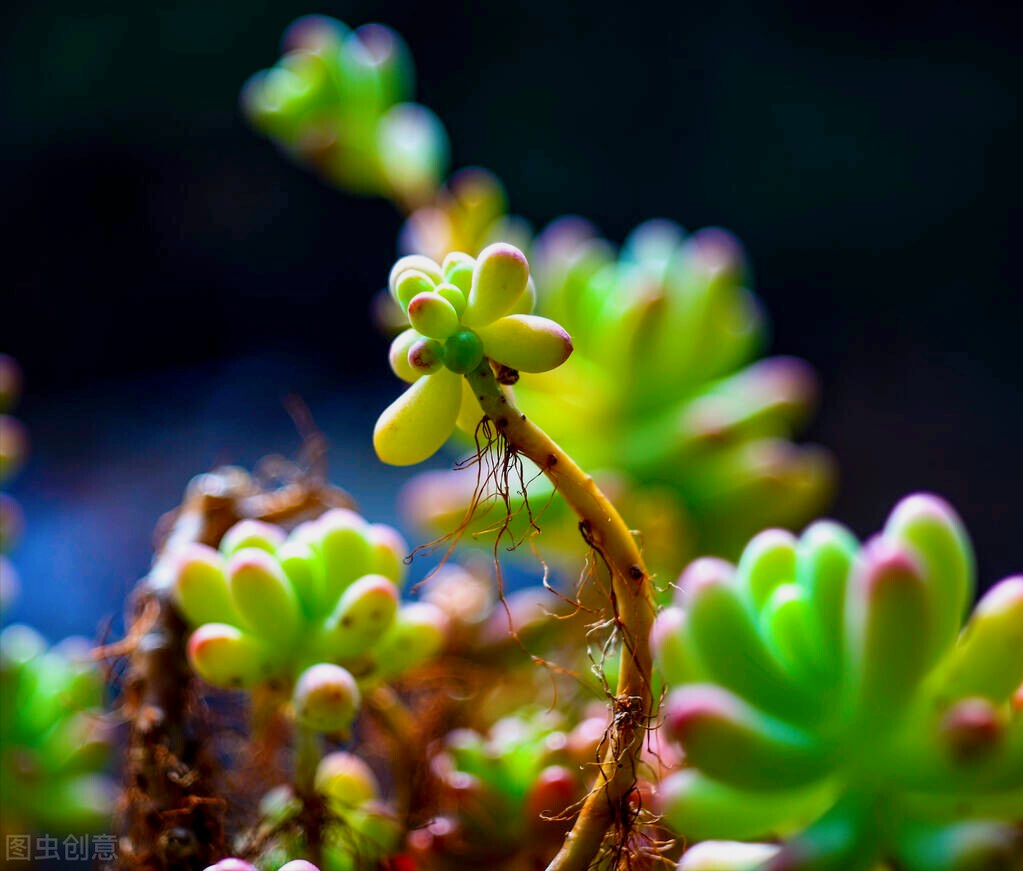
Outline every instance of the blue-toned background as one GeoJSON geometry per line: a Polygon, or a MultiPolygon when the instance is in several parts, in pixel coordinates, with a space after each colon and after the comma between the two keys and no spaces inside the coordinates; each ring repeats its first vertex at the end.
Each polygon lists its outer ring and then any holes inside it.
{"type": "Polygon", "coordinates": [[[844,476],[832,514],[863,534],[875,529],[901,494],[920,487],[943,493],[957,506],[974,535],[984,584],[1022,566],[1023,324],[1019,256],[1021,11],[929,2],[877,5],[786,3],[623,4],[475,4],[246,2],[152,4],[48,0],[9,9],[0,37],[3,281],[0,347],[22,361],[28,383],[18,412],[34,438],[32,460],[12,487],[28,515],[25,538],[14,556],[26,589],[10,617],[34,622],[52,636],[96,632],[148,564],[153,525],[179,499],[189,477],[222,461],[250,464],[266,452],[293,453],[299,441],[282,399],[297,392],[331,440],[333,478],[352,492],[372,519],[391,519],[402,471],[381,468],[368,445],[373,418],[397,389],[364,312],[391,264],[399,218],[386,203],[342,197],[291,164],[246,128],[237,111],[237,91],[248,74],[275,61],[280,31],[301,12],[326,11],[354,24],[381,19],[406,35],[418,63],[421,100],[440,114],[453,138],[456,165],[479,163],[494,169],[508,185],[513,210],[541,225],[562,212],[584,213],[616,240],[648,216],[668,216],[691,228],[717,223],[734,229],[749,247],[758,287],[774,321],[773,351],[805,356],[822,374],[824,402],[808,435],[835,450],[844,476]]]}

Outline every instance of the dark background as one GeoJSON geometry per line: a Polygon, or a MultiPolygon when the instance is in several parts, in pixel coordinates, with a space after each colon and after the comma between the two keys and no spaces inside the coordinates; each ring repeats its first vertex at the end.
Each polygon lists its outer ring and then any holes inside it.
{"type": "Polygon", "coordinates": [[[5,12],[0,58],[2,96],[3,299],[0,346],[22,362],[28,386],[18,412],[34,436],[32,460],[13,487],[28,515],[27,535],[15,555],[27,591],[12,616],[42,625],[53,635],[92,631],[145,569],[157,514],[175,505],[189,476],[223,460],[250,463],[268,451],[292,452],[299,442],[281,399],[299,393],[334,443],[333,472],[374,519],[389,519],[402,471],[380,469],[368,444],[374,415],[398,391],[364,311],[392,262],[399,218],[387,203],[341,196],[289,162],[247,128],[237,109],[238,89],[249,74],[276,61],[281,30],[298,14],[320,10],[354,25],[377,19],[396,27],[410,42],[420,77],[419,99],[437,112],[452,134],[455,166],[477,163],[493,168],[508,186],[513,210],[540,226],[564,211],[589,216],[615,241],[648,216],[668,216],[691,228],[717,223],[733,229],[748,246],[759,292],[774,320],[772,351],[802,355],[816,366],[823,381],[823,403],[807,435],[835,451],[843,473],[833,515],[863,534],[876,530],[897,498],[918,487],[940,492],[958,507],[975,539],[983,585],[1022,567],[1020,494],[1023,489],[1023,324],[1018,216],[1021,142],[1018,120],[1020,12],[941,2],[866,5],[808,3],[552,4],[226,2],[94,3],[48,0],[5,12]]]}

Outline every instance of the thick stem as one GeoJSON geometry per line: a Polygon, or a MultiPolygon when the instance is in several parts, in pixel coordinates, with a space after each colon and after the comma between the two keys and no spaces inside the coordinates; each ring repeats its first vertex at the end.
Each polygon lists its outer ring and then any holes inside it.
{"type": "Polygon", "coordinates": [[[611,577],[611,603],[623,650],[616,696],[613,703],[611,731],[597,779],[559,853],[548,866],[548,871],[584,871],[593,865],[610,826],[629,819],[628,797],[635,785],[640,754],[651,717],[651,656],[649,646],[649,634],[655,613],[649,576],[635,539],[616,510],[592,479],[552,440],[523,414],[497,381],[487,359],[466,376],[482,408],[510,449],[528,458],[539,467],[580,518],[581,534],[607,564],[611,577]]]}
{"type": "Polygon", "coordinates": [[[322,797],[318,795],[315,786],[315,779],[318,766],[322,756],[321,739],[319,733],[301,724],[297,724],[295,730],[294,768],[293,781],[296,793],[302,803],[303,810],[301,815],[306,845],[310,861],[317,866],[322,863],[324,808],[322,797]]]}
{"type": "Polygon", "coordinates": [[[304,798],[316,795],[315,784],[315,777],[318,765],[322,757],[322,751],[319,734],[305,726],[298,724],[295,730],[295,741],[293,782],[297,793],[304,798]]]}

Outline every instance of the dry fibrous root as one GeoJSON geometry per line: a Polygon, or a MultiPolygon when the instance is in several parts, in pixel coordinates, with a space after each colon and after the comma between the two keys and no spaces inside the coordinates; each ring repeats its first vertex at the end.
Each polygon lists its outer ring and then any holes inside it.
{"type": "Polygon", "coordinates": [[[270,483],[233,466],[198,476],[189,484],[182,506],[161,521],[154,570],[138,584],[128,610],[126,641],[106,649],[107,654],[126,656],[127,662],[121,684],[120,711],[128,730],[124,772],[125,789],[117,820],[120,837],[116,867],[135,871],[200,870],[226,852],[225,821],[231,810],[218,785],[219,771],[214,752],[217,731],[186,657],[187,625],[171,604],[170,591],[158,578],[159,555],[191,541],[216,546],[225,532],[238,521],[250,518],[291,526],[333,507],[352,507],[350,496],[326,483],[319,467],[320,445],[313,440],[314,456],[310,471],[275,463],[270,483]]]}

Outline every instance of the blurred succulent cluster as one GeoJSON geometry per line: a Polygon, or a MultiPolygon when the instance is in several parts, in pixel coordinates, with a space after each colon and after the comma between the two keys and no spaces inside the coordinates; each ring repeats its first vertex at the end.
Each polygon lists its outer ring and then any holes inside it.
{"type": "Polygon", "coordinates": [[[445,257],[442,265],[420,254],[401,258],[392,269],[389,284],[392,295],[412,325],[393,340],[388,358],[396,375],[413,385],[381,414],[374,432],[374,447],[384,463],[409,466],[433,455],[451,436],[457,425],[471,434],[483,416],[473,391],[464,378],[487,359],[516,371],[544,372],[560,366],[572,352],[571,338],[555,321],[531,315],[533,296],[529,266],[522,252],[510,244],[496,243],[484,249],[476,259],[458,251],[445,257]]]}
{"type": "MultiPolygon", "coordinates": [[[[16,361],[8,355],[0,354],[0,486],[6,485],[22,466],[28,451],[28,437],[24,425],[9,413],[19,398],[21,387],[21,371],[16,361]]],[[[19,587],[18,575],[8,556],[21,537],[23,525],[23,514],[20,506],[14,498],[5,492],[0,492],[0,615],[13,602],[19,587]]]]}
{"type": "MultiPolygon", "coordinates": [[[[315,791],[326,807],[327,819],[319,849],[321,856],[318,862],[320,871],[353,871],[378,867],[379,860],[396,852],[401,842],[403,832],[394,810],[382,798],[381,787],[373,771],[362,758],[350,752],[336,751],[325,755],[317,766],[314,783],[315,791]]],[[[260,806],[262,826],[279,834],[269,836],[257,863],[260,869],[290,868],[287,864],[289,857],[309,855],[301,822],[304,805],[290,786],[282,786],[265,795],[260,806]]],[[[296,864],[294,871],[301,871],[296,864]]]]}
{"type": "Polygon", "coordinates": [[[882,532],[861,547],[849,531],[833,522],[815,522],[799,539],[775,529],[753,538],[736,566],[712,558],[697,560],[681,575],[676,602],[658,616],[651,638],[660,669],[672,689],[663,709],[663,730],[684,749],[687,767],[668,776],[659,787],[664,820],[688,839],[785,837],[769,863],[721,866],[778,869],[867,869],[883,859],[911,871],[1007,866],[1016,837],[1012,824],[1023,818],[1023,575],[1001,581],[984,594],[961,631],[962,616],[972,600],[975,564],[967,535],[954,511],[936,497],[915,494],[895,507],[882,532]]]}
{"type": "Polygon", "coordinates": [[[507,195],[499,179],[488,170],[478,167],[469,167],[455,171],[436,193],[433,201],[416,209],[407,217],[399,235],[399,248],[403,253],[425,255],[440,263],[450,252],[461,251],[475,255],[491,243],[502,240],[527,250],[533,239],[533,229],[521,218],[508,214],[507,195]]]}
{"type": "Polygon", "coordinates": [[[193,542],[165,556],[158,572],[161,582],[170,585],[176,606],[195,629],[188,641],[188,658],[197,674],[217,687],[250,689],[259,685],[292,691],[292,709],[299,722],[318,731],[345,734],[359,708],[360,690],[388,679],[432,656],[444,644],[445,620],[439,609],[426,603],[400,603],[399,586],[404,577],[406,544],[391,526],[368,523],[351,509],[333,509],[296,527],[289,535],[278,526],[247,519],[228,529],[217,549],[193,542]]]}
{"type": "MultiPolygon", "coordinates": [[[[412,63],[404,43],[390,30],[374,24],[352,32],[334,20],[313,16],[297,20],[284,36],[285,55],[273,70],[258,74],[245,88],[244,100],[253,123],[343,188],[389,195],[408,215],[398,243],[403,252],[432,259],[431,287],[452,283],[452,265],[500,240],[524,250],[532,264],[535,288],[507,313],[529,315],[536,295],[536,315],[561,325],[578,348],[568,365],[520,387],[523,406],[570,454],[589,470],[644,534],[645,551],[654,570],[667,575],[700,553],[733,557],[749,536],[765,525],[799,526],[824,506],[834,476],[829,456],[821,449],[793,444],[792,435],[808,416],[817,389],[810,367],[790,357],[755,361],[765,339],[764,315],[750,288],[749,268],[739,242],[725,230],[709,228],[689,236],[670,221],[650,221],[635,229],[619,252],[582,218],[561,218],[536,237],[525,220],[509,215],[506,191],[493,173],[474,167],[457,171],[443,184],[443,128],[428,112],[414,134],[404,129],[401,148],[351,147],[348,138],[374,144],[383,109],[411,95],[412,63]],[[352,155],[403,153],[395,164],[418,179],[413,196],[402,192],[372,160],[355,161],[352,155]],[[387,99],[367,99],[365,82],[380,82],[377,92],[387,99]]],[[[475,410],[455,400],[456,381],[431,343],[445,339],[405,333],[392,350],[392,366],[405,381],[440,370],[395,404],[417,431],[428,430],[417,451],[383,451],[388,462],[413,463],[434,452],[452,432],[457,408],[468,413],[459,423],[471,434],[475,410]],[[414,344],[424,371],[413,371],[407,360],[414,344]],[[439,396],[435,402],[411,401],[421,393],[439,396]],[[435,415],[410,413],[410,409],[439,408],[435,415]]],[[[404,500],[410,517],[428,530],[448,532],[461,518],[475,488],[467,478],[429,474],[418,479],[404,500]]],[[[543,511],[544,553],[554,557],[575,550],[578,540],[569,511],[557,498],[543,511]]],[[[376,320],[394,333],[406,328],[409,298],[397,299],[391,274],[391,300],[381,296],[376,306],[376,320]]],[[[535,480],[529,492],[535,505],[546,505],[551,494],[544,481],[535,480]]],[[[519,534],[527,531],[528,512],[521,512],[519,534]]]]}
{"type": "Polygon", "coordinates": [[[319,14],[299,18],[287,29],[282,43],[283,55],[273,68],[255,74],[243,88],[242,105],[252,124],[300,162],[311,166],[329,181],[351,192],[389,197],[400,203],[418,204],[429,200],[447,169],[449,145],[443,125],[429,109],[411,101],[414,91],[414,70],[407,47],[399,35],[385,25],[367,24],[353,31],[340,21],[319,14]]]}
{"type": "MultiPolygon", "coordinates": [[[[750,290],[747,262],[739,242],[729,232],[711,227],[688,236],[676,224],[661,220],[639,225],[618,252],[581,218],[555,220],[533,243],[530,255],[537,292],[537,312],[565,326],[576,349],[565,365],[516,385],[517,397],[530,416],[596,478],[643,534],[648,563],[665,575],[698,554],[734,556],[745,540],[764,525],[796,526],[820,509],[830,493],[833,474],[830,458],[822,449],[793,444],[792,435],[808,414],[816,393],[815,376],[804,362],[783,356],[753,361],[764,342],[764,314],[750,290]]],[[[429,473],[414,480],[407,492],[406,507],[412,517],[431,529],[448,529],[462,516],[473,486],[463,474],[429,473]]],[[[573,518],[539,477],[528,488],[532,505],[545,506],[541,521],[543,552],[576,552],[578,537],[573,518]]],[[[531,518],[521,511],[519,535],[531,518]]]]}
{"type": "Polygon", "coordinates": [[[421,867],[433,871],[500,864],[524,853],[537,856],[540,862],[563,837],[570,821],[559,816],[584,795],[586,774],[579,767],[595,761],[598,737],[572,734],[562,715],[527,707],[494,723],[485,734],[464,727],[448,733],[432,755],[430,765],[438,786],[437,813],[427,826],[410,834],[409,849],[421,867]]]}
{"type": "Polygon", "coordinates": [[[0,830],[3,834],[100,832],[107,829],[113,805],[114,786],[102,772],[110,752],[108,731],[102,716],[104,679],[91,657],[86,640],[70,638],[50,648],[36,631],[22,624],[12,624],[0,632],[0,830]]]}

